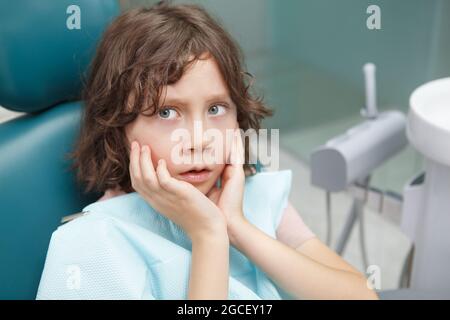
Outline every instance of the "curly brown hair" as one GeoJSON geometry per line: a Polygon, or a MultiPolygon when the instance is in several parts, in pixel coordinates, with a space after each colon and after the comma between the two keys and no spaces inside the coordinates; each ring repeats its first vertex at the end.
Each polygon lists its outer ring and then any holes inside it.
{"type": "MultiPolygon", "coordinates": [[[[95,56],[89,68],[89,75],[82,94],[84,105],[80,134],[74,150],[69,156],[73,161],[73,169],[77,170],[76,176],[79,183],[84,186],[84,192],[103,192],[110,188],[114,189],[119,188],[126,192],[133,192],[129,172],[129,153],[130,147],[125,132],[125,126],[135,120],[139,114],[152,115],[157,112],[163,86],[175,83],[181,78],[186,67],[192,62],[199,59],[203,53],[209,53],[216,61],[229,90],[231,98],[237,107],[237,120],[241,129],[246,130],[252,128],[258,131],[262,118],[272,115],[272,111],[263,104],[263,99],[251,93],[251,74],[243,70],[243,53],[238,45],[219,23],[215,20],[200,5],[182,4],[173,5],[166,1],[161,1],[156,5],[129,10],[117,17],[105,31],[97,48],[95,56]]],[[[246,175],[249,171],[249,164],[244,164],[246,175]]],[[[248,154],[248,143],[245,150],[248,154]]]]}

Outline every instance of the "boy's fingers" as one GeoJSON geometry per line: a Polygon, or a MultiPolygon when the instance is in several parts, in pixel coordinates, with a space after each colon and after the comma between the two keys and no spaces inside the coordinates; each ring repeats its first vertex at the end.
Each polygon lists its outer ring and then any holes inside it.
{"type": "Polygon", "coordinates": [[[242,141],[240,131],[241,130],[237,129],[237,134],[234,134],[233,143],[231,150],[231,164],[236,167],[238,166],[242,166],[244,163],[244,150],[242,141]]]}
{"type": "Polygon", "coordinates": [[[143,181],[152,189],[156,189],[158,185],[158,181],[157,180],[156,175],[151,158],[151,151],[149,146],[148,145],[144,145],[141,150],[140,161],[140,168],[143,181]]]}
{"type": "Polygon", "coordinates": [[[214,186],[206,195],[208,198],[216,204],[217,204],[220,197],[220,195],[221,189],[220,189],[216,186],[214,186]]]}
{"type": "MultiPolygon", "coordinates": [[[[237,151],[239,160],[239,164],[242,165],[244,164],[245,156],[245,150],[241,135],[240,133],[239,134],[237,137],[237,151]]],[[[238,131],[240,132],[240,130],[238,131]]]]}
{"type": "Polygon", "coordinates": [[[140,171],[139,158],[140,152],[140,148],[139,144],[135,141],[133,141],[131,145],[130,156],[130,162],[129,166],[130,174],[131,179],[135,181],[139,179],[141,175],[140,171]]]}
{"type": "Polygon", "coordinates": [[[167,169],[166,163],[164,159],[159,159],[158,164],[156,171],[157,176],[159,184],[163,189],[170,192],[177,193],[181,191],[177,180],[170,176],[170,174],[167,169]]]}

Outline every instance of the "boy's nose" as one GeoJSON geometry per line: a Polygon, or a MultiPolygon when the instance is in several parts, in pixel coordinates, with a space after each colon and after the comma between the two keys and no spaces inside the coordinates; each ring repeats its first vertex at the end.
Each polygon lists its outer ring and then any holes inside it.
{"type": "Polygon", "coordinates": [[[190,151],[201,151],[206,149],[210,147],[211,139],[204,133],[207,129],[205,122],[201,120],[194,120],[189,130],[190,134],[190,138],[187,143],[186,149],[190,151]]]}

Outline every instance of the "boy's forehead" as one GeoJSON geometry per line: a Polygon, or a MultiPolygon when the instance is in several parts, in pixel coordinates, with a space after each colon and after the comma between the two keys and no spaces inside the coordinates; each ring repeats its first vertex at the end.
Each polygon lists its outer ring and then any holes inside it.
{"type": "Polygon", "coordinates": [[[209,58],[204,60],[196,60],[188,67],[181,77],[176,83],[163,87],[161,99],[166,102],[182,102],[193,98],[216,99],[220,98],[225,99],[229,99],[229,91],[217,64],[213,58],[209,58]]]}

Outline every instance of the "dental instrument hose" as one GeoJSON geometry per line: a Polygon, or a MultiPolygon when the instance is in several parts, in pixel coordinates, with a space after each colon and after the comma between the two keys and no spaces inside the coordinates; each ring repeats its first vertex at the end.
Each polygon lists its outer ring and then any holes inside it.
{"type": "Polygon", "coordinates": [[[326,231],[326,242],[327,246],[330,246],[331,245],[332,233],[332,225],[331,206],[331,195],[330,191],[326,191],[326,224],[327,222],[326,231]]]}
{"type": "Polygon", "coordinates": [[[364,189],[364,198],[362,202],[358,201],[359,205],[358,210],[359,208],[359,220],[360,246],[363,263],[365,269],[366,271],[369,265],[366,246],[365,240],[365,236],[364,219],[363,220],[364,212],[364,207],[368,201],[368,197],[369,187],[371,176],[369,175],[368,177],[364,179],[363,185],[364,189]]]}
{"type": "MultiPolygon", "coordinates": [[[[363,66],[363,70],[365,81],[365,85],[366,101],[365,110],[363,110],[362,115],[366,118],[370,120],[375,120],[378,116],[378,111],[376,97],[376,68],[375,64],[371,63],[367,63],[363,66]]],[[[364,196],[363,201],[357,200],[359,220],[360,245],[363,264],[366,271],[369,266],[365,241],[364,214],[364,208],[367,203],[368,199],[369,185],[370,185],[371,175],[369,175],[363,180],[364,196]]]]}
{"type": "MultiPolygon", "coordinates": [[[[364,207],[368,200],[368,195],[371,176],[370,175],[363,180],[362,186],[364,189],[364,196],[363,200],[357,199],[353,200],[356,207],[355,209],[357,213],[357,219],[359,219],[359,237],[360,247],[363,265],[366,271],[369,265],[367,252],[365,240],[364,215],[364,207]]],[[[332,232],[331,195],[332,192],[326,191],[326,242],[327,246],[331,246],[332,232]]]]}

